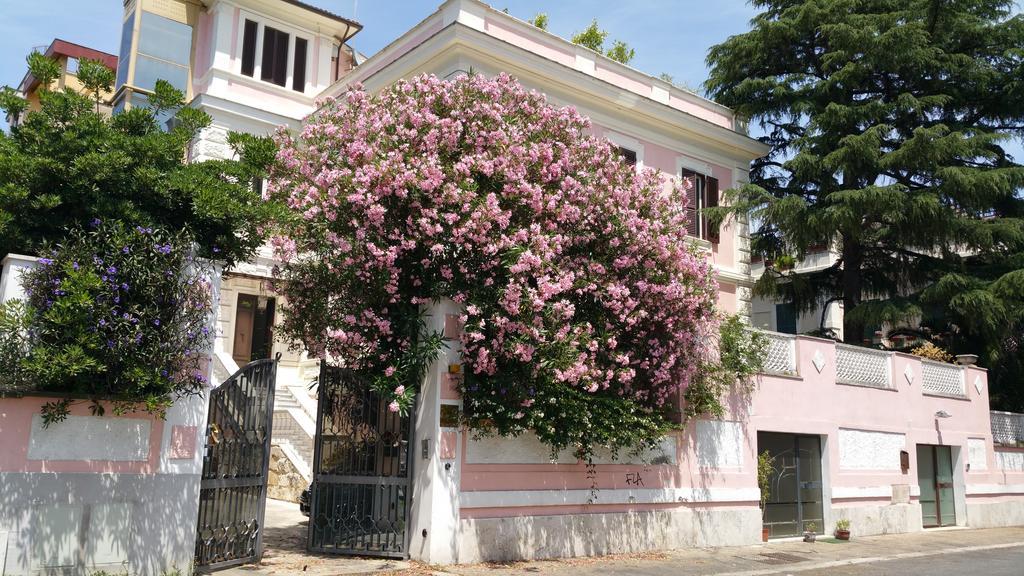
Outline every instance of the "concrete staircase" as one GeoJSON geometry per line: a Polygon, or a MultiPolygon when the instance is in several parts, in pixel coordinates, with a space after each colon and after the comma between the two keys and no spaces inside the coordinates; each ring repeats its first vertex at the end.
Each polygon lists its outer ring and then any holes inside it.
{"type": "Polygon", "coordinates": [[[307,479],[311,478],[311,467],[313,459],[313,436],[315,432],[315,403],[302,386],[289,386],[279,385],[275,391],[275,400],[273,420],[272,443],[276,445],[286,445],[290,447],[286,452],[295,466],[307,479]]]}

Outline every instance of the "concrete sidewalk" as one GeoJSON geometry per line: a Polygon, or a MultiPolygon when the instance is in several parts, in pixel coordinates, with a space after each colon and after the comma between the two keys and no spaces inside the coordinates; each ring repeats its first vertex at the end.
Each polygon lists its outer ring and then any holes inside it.
{"type": "Polygon", "coordinates": [[[979,530],[963,529],[940,529],[912,534],[860,537],[844,542],[829,538],[821,538],[814,544],[798,541],[778,541],[754,546],[708,549],[688,549],[602,557],[539,561],[504,564],[496,563],[438,567],[414,562],[314,554],[305,551],[307,519],[299,514],[295,504],[268,499],[265,538],[267,551],[261,564],[244,566],[218,572],[219,576],[323,576],[359,575],[428,576],[509,576],[523,574],[546,574],[555,576],[628,575],[659,576],[763,576],[780,573],[784,574],[901,559],[922,558],[984,550],[1019,550],[1024,575],[1024,527],[979,530]]]}
{"type": "Polygon", "coordinates": [[[1019,549],[1021,554],[1021,573],[1024,574],[1024,527],[980,530],[962,529],[939,529],[919,533],[855,538],[845,542],[823,537],[813,544],[800,541],[773,542],[755,546],[709,549],[690,549],[641,554],[504,564],[485,564],[442,567],[429,567],[415,564],[405,571],[395,571],[391,574],[420,574],[468,576],[503,576],[517,574],[541,574],[582,576],[619,574],[655,576],[688,576],[707,575],[730,576],[759,576],[901,559],[918,558],[983,550],[1019,549]]]}

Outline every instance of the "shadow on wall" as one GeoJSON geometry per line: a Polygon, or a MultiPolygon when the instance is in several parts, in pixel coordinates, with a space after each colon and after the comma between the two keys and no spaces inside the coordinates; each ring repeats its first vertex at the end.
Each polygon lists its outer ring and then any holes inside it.
{"type": "MultiPolygon", "coordinates": [[[[200,480],[199,475],[188,473],[63,472],[31,471],[56,467],[65,469],[69,460],[32,460],[27,445],[24,450],[25,464],[19,468],[12,457],[0,463],[0,573],[4,576],[57,573],[68,576],[87,575],[99,571],[121,574],[157,575],[178,569],[184,574],[191,573],[195,536],[200,480]]],[[[27,439],[25,434],[16,434],[11,425],[15,413],[24,407],[13,407],[19,399],[0,399],[0,436],[8,442],[27,439]]],[[[82,459],[77,462],[86,466],[100,464],[106,470],[108,462],[82,459]]],[[[155,418],[151,424],[159,428],[158,435],[163,432],[163,422],[155,418]]],[[[53,424],[51,428],[77,425],[71,421],[53,424]]],[[[124,420],[104,415],[104,421],[124,420]]]]}
{"type": "Polygon", "coordinates": [[[65,574],[85,575],[100,570],[120,573],[153,575],[179,568],[184,574],[190,572],[194,545],[199,476],[178,475],[3,473],[0,477],[0,531],[9,530],[4,576],[56,571],[65,574]]]}
{"type": "MultiPolygon", "coordinates": [[[[650,465],[644,474],[656,478],[649,486],[677,487],[676,495],[684,500],[676,503],[632,504],[625,502],[566,507],[562,506],[528,510],[531,515],[463,519],[460,525],[458,562],[509,561],[603,555],[679,548],[752,544],[760,540],[761,513],[758,507],[756,476],[744,462],[750,448],[748,440],[750,394],[736,391],[726,399],[728,415],[721,420],[691,420],[676,441],[684,444],[677,452],[683,459],[677,464],[650,465]],[[725,474],[743,476],[743,487],[726,488],[725,474]],[[676,486],[681,477],[684,484],[689,480],[690,486],[676,486]],[[628,506],[630,511],[618,511],[628,506]]],[[[615,486],[620,471],[599,464],[597,481],[600,486],[615,486]]],[[[598,502],[602,502],[601,493],[612,488],[598,490],[598,502]]],[[[585,466],[577,465],[580,474],[586,474],[585,466]]],[[[560,488],[549,481],[550,490],[560,488]]]]}
{"type": "MultiPolygon", "coordinates": [[[[714,500],[713,489],[724,484],[723,469],[744,474],[749,480],[743,486],[757,489],[756,476],[746,465],[744,456],[748,450],[754,449],[756,460],[756,446],[748,446],[748,440],[754,436],[749,429],[749,417],[754,389],[747,390],[735,385],[724,400],[726,414],[721,421],[703,421],[707,424],[715,424],[703,438],[697,432],[698,421],[690,421],[683,436],[691,443],[691,452],[698,459],[697,466],[684,462],[680,464],[696,470],[694,492],[704,500],[710,502],[714,500]]],[[[748,502],[731,502],[734,507],[730,513],[739,513],[739,518],[729,519],[727,514],[708,508],[698,508],[693,511],[693,527],[700,545],[728,545],[717,543],[720,538],[736,545],[749,544],[757,541],[750,539],[753,534],[760,534],[762,518],[758,500],[748,502]],[[740,521],[742,529],[734,534],[720,524],[724,521],[740,521]],[[751,533],[749,525],[753,516],[756,522],[756,531],[751,533]]],[[[760,376],[757,376],[751,387],[759,386],[760,376]]]]}

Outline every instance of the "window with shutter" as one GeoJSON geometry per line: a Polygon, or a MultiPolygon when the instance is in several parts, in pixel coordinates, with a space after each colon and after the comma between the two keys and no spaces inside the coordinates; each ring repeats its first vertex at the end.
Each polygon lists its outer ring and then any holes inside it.
{"type": "Polygon", "coordinates": [[[256,51],[257,33],[257,23],[247,19],[244,25],[241,72],[241,74],[252,77],[254,73],[256,51]]]}
{"type": "Polygon", "coordinates": [[[617,150],[619,154],[628,165],[635,166],[637,163],[637,155],[636,151],[620,146],[617,150]]]}
{"type": "Polygon", "coordinates": [[[718,205],[719,189],[718,179],[689,170],[684,169],[681,174],[682,182],[688,200],[687,209],[688,216],[687,233],[692,236],[715,243],[719,241],[718,227],[709,225],[707,217],[702,213],[705,208],[718,205]]]}
{"type": "Polygon", "coordinates": [[[280,86],[285,86],[287,82],[287,69],[289,34],[265,25],[264,30],[262,59],[261,64],[261,80],[272,82],[280,86]]]}
{"type": "MultiPolygon", "coordinates": [[[[707,188],[706,199],[704,208],[709,208],[718,206],[719,198],[719,184],[718,179],[711,177],[707,177],[707,188]]],[[[717,244],[720,240],[719,225],[717,224],[712,225],[708,221],[707,216],[701,215],[704,222],[705,237],[709,242],[717,244]]]]}
{"type": "Polygon", "coordinates": [[[299,92],[305,92],[306,68],[307,46],[307,40],[300,38],[296,38],[295,43],[293,70],[292,89],[299,92]]]}
{"type": "Polygon", "coordinates": [[[704,187],[704,176],[695,172],[688,170],[683,170],[681,175],[683,188],[687,198],[687,207],[686,207],[688,219],[687,226],[687,233],[691,236],[701,238],[701,223],[699,210],[702,204],[703,191],[704,187]]]}

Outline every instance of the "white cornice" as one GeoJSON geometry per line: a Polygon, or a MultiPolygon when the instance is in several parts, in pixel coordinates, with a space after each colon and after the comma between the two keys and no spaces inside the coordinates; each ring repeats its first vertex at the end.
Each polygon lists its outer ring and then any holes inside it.
{"type": "Polygon", "coordinates": [[[724,281],[744,287],[752,287],[754,284],[754,280],[751,275],[736,271],[731,269],[714,266],[714,272],[717,280],[724,281]]]}
{"type": "MultiPolygon", "coordinates": [[[[482,67],[487,66],[506,71],[525,82],[543,85],[551,100],[570,102],[601,125],[612,129],[634,133],[643,125],[645,138],[650,133],[651,141],[683,154],[693,155],[730,167],[744,164],[763,155],[767,150],[763,144],[747,136],[613,85],[605,81],[558,63],[457,22],[449,25],[366,77],[355,71],[330,87],[324,94],[339,94],[354,82],[362,82],[370,91],[376,91],[400,79],[424,72],[437,71],[441,62],[463,59],[482,67]],[[631,115],[627,124],[621,110],[628,110],[631,115]]],[[[373,68],[375,56],[360,67],[373,68]]],[[[402,46],[392,45],[396,52],[402,46]]]]}
{"type": "Polygon", "coordinates": [[[585,53],[589,59],[597,61],[634,81],[652,85],[672,96],[696,105],[735,118],[734,110],[714,101],[678,87],[670,83],[612,59],[603,54],[575,44],[561,37],[493,7],[479,0],[448,0],[442,8],[449,5],[470,5],[484,10],[489,16],[502,22],[531,39],[563,46],[575,48],[578,54],[585,53]]]}

